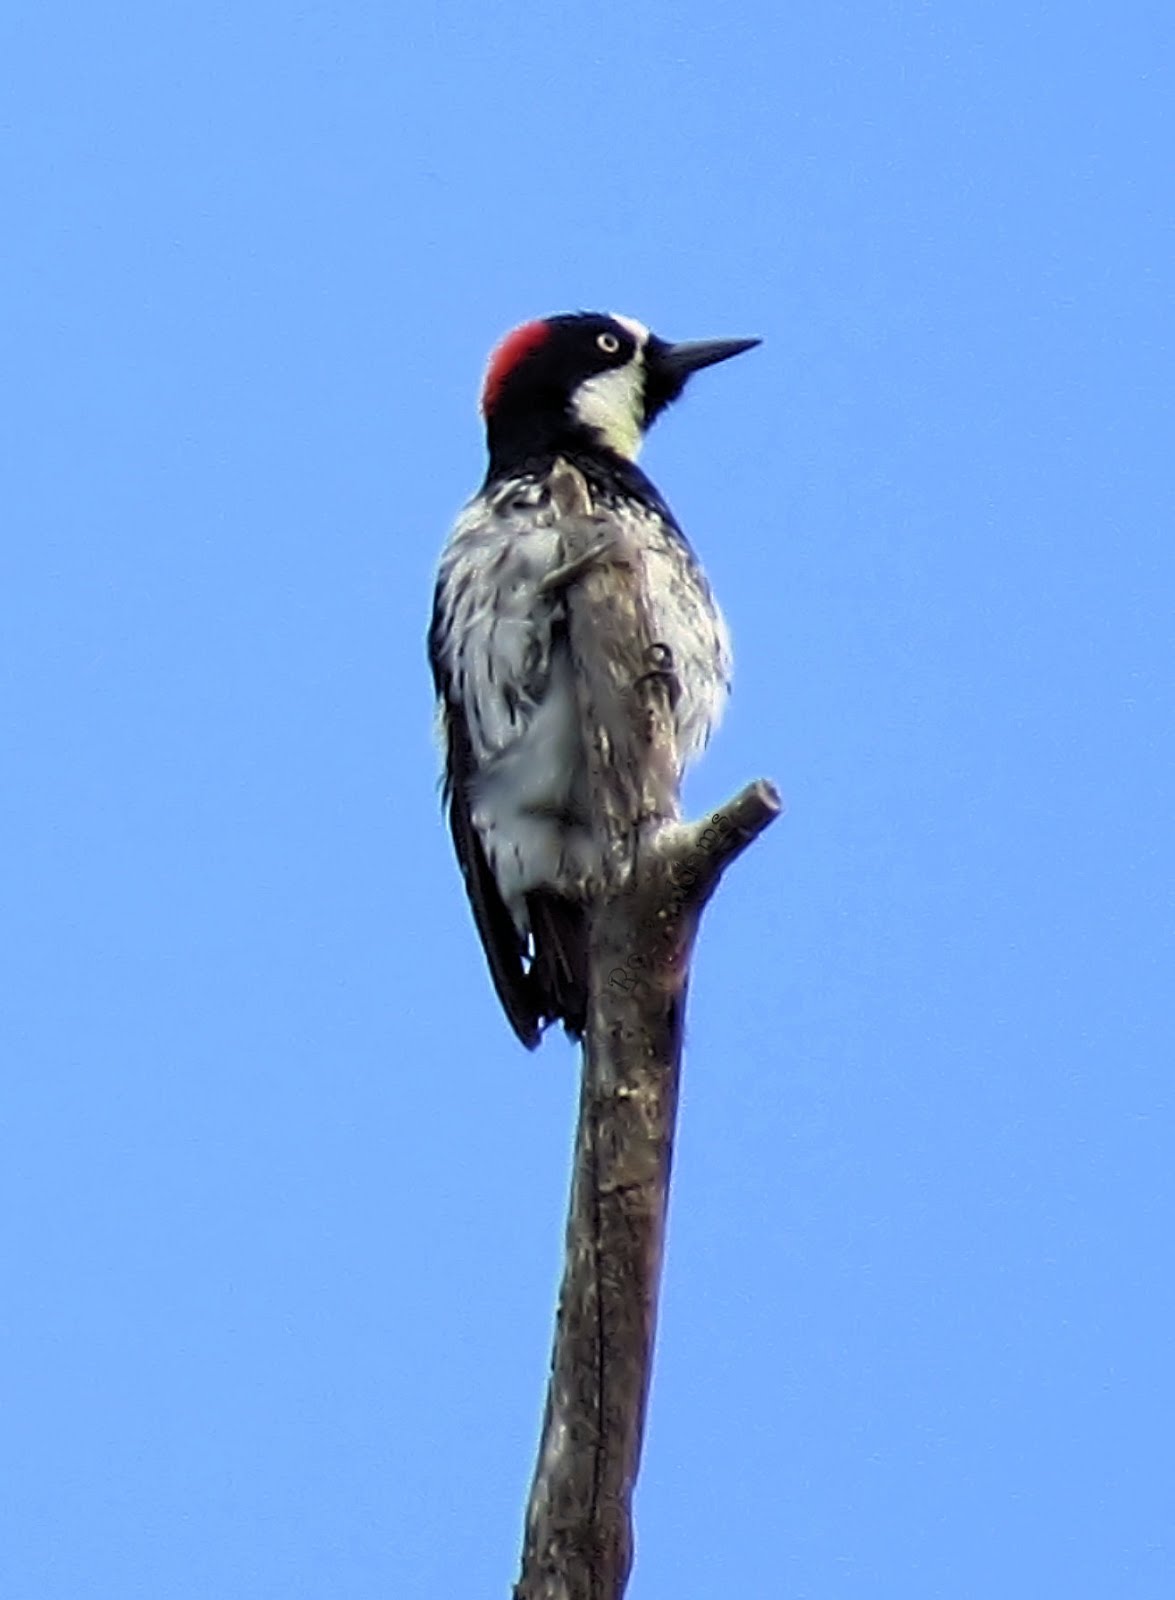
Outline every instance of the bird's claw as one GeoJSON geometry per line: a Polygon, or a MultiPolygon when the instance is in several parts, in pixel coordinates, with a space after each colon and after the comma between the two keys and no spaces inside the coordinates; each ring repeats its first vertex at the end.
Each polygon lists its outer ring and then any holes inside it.
{"type": "Polygon", "coordinates": [[[654,642],[645,653],[649,668],[637,681],[637,687],[659,682],[664,688],[671,711],[676,709],[681,693],[680,681],[675,670],[672,652],[669,646],[663,642],[654,642]]]}
{"type": "Polygon", "coordinates": [[[564,590],[579,579],[593,567],[607,559],[614,559],[618,548],[615,537],[606,535],[578,556],[554,569],[544,577],[539,586],[539,593],[545,595],[564,590]]]}

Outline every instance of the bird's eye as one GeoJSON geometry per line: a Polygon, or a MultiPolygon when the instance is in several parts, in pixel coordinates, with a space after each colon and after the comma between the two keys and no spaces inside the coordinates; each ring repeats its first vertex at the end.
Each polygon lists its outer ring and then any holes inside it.
{"type": "Polygon", "coordinates": [[[616,354],[620,347],[620,341],[613,333],[605,332],[598,335],[597,342],[598,348],[606,354],[611,355],[616,354]]]}

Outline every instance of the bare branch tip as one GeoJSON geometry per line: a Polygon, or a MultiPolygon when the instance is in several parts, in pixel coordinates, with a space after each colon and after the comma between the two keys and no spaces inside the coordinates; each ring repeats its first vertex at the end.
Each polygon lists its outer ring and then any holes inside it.
{"type": "Polygon", "coordinates": [[[784,812],[782,799],[776,786],[767,779],[757,779],[742,790],[726,807],[726,813],[735,825],[745,829],[753,829],[754,834],[760,832],[784,812]]]}

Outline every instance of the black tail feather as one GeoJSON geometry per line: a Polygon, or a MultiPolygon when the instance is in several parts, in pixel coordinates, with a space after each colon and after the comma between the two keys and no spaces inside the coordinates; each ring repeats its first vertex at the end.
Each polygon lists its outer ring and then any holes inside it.
{"type": "Polygon", "coordinates": [[[534,891],[526,897],[534,953],[529,975],[539,1012],[550,1020],[561,1020],[567,1032],[577,1038],[582,1037],[586,1024],[588,996],[588,927],[586,911],[582,904],[547,891],[534,891]]]}

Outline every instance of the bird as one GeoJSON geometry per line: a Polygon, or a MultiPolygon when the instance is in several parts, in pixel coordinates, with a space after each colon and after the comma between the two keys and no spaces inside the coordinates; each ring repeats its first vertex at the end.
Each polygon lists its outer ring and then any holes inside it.
{"type": "Polygon", "coordinates": [[[519,1041],[533,1050],[547,1027],[560,1021],[571,1038],[583,1037],[588,1001],[586,885],[597,860],[587,788],[587,762],[568,641],[566,586],[559,583],[560,541],[550,513],[552,475],[563,461],[582,474],[594,514],[640,553],[654,638],[666,647],[674,678],[673,733],[679,774],[702,751],[722,713],[731,681],[729,632],[700,564],[664,499],[636,462],[645,434],[697,371],[741,354],[762,342],[754,337],[670,343],[632,317],[579,311],[527,322],[507,334],[490,355],[480,395],[489,458],[484,483],[458,516],[440,556],[428,641],[443,756],[442,794],[456,855],[498,999],[519,1041]]]}

